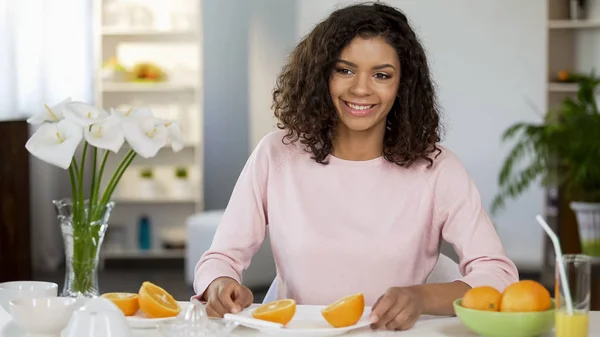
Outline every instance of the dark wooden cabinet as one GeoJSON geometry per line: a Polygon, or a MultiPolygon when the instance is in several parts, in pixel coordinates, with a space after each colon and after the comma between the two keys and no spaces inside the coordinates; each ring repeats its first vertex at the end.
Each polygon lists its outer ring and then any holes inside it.
{"type": "Polygon", "coordinates": [[[30,228],[30,200],[29,169],[29,154],[25,147],[28,137],[28,124],[23,120],[0,121],[0,179],[0,282],[19,280],[30,280],[32,275],[30,228]]]}

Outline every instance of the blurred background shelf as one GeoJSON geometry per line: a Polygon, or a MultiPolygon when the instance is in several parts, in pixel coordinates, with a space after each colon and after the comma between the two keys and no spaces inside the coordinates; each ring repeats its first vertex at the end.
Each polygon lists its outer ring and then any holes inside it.
{"type": "Polygon", "coordinates": [[[195,204],[199,201],[195,198],[146,198],[141,196],[139,197],[116,197],[111,199],[118,204],[127,204],[131,205],[146,204],[158,205],[165,204],[195,204]]]}
{"type": "Polygon", "coordinates": [[[132,28],[112,27],[101,27],[101,34],[105,36],[114,37],[135,37],[139,38],[154,37],[174,37],[178,38],[188,36],[199,36],[199,31],[191,29],[187,30],[180,29],[182,30],[173,29],[175,30],[162,30],[147,28],[132,28]]]}
{"type": "MultiPolygon", "coordinates": [[[[600,20],[548,20],[548,27],[551,29],[587,29],[600,28],[600,20]]],[[[553,1],[555,0],[550,0],[553,1]]]]}
{"type": "Polygon", "coordinates": [[[571,83],[549,82],[548,87],[549,92],[555,92],[572,93],[576,93],[578,90],[577,84],[572,83],[571,83]]]}
{"type": "MultiPolygon", "coordinates": [[[[151,108],[156,117],[179,122],[185,147],[175,154],[170,147],[162,148],[154,158],[143,158],[137,156],[123,177],[112,198],[116,202],[105,241],[104,259],[113,260],[141,259],[145,260],[184,259],[185,249],[165,250],[164,242],[170,240],[180,245],[185,235],[185,222],[188,217],[204,211],[203,180],[203,72],[203,36],[201,18],[201,1],[178,1],[148,0],[136,2],[117,0],[94,0],[94,28],[95,44],[94,95],[96,104],[106,109],[114,108],[124,112],[131,108],[151,108]],[[140,223],[150,225],[151,246],[149,250],[140,250],[140,223]]],[[[113,172],[130,147],[126,144],[118,154],[109,156],[105,172],[113,172]]]]}
{"type": "Polygon", "coordinates": [[[185,250],[181,249],[155,249],[147,250],[133,249],[131,250],[105,250],[102,254],[104,259],[164,259],[183,258],[185,255],[185,250]]]}
{"type": "MultiPolygon", "coordinates": [[[[550,111],[561,105],[565,98],[572,97],[578,93],[578,84],[559,81],[565,79],[565,75],[581,73],[590,74],[592,70],[598,68],[598,60],[600,29],[600,0],[587,0],[584,7],[575,10],[571,0],[547,0],[547,16],[546,62],[547,68],[546,103],[545,111],[550,111]]],[[[578,228],[574,213],[570,208],[568,198],[561,188],[555,186],[546,190],[546,206],[545,217],[550,226],[558,235],[560,239],[563,253],[581,253],[578,228]]],[[[555,256],[552,244],[545,235],[544,240],[544,259],[542,264],[541,281],[549,290],[553,288],[555,280],[555,256]]],[[[593,292],[592,296],[600,296],[600,288],[593,292]]]]}
{"type": "Polygon", "coordinates": [[[131,93],[140,92],[166,92],[189,91],[193,92],[198,89],[195,84],[185,83],[159,82],[101,82],[101,90],[105,92],[133,92],[131,93]]]}

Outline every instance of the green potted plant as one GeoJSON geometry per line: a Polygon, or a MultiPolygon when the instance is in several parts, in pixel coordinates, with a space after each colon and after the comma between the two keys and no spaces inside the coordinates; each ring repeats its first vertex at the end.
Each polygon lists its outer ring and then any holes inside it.
{"type": "Polygon", "coordinates": [[[504,162],[499,175],[500,191],[492,202],[491,212],[495,213],[504,206],[506,199],[519,197],[530,185],[540,180],[545,186],[558,186],[565,191],[571,208],[576,214],[583,253],[594,256],[600,256],[600,116],[595,95],[600,79],[592,75],[573,74],[569,76],[571,81],[578,86],[577,96],[567,98],[555,109],[548,111],[543,122],[538,124],[521,122],[510,126],[503,135],[503,140],[517,139],[504,162]]]}
{"type": "Polygon", "coordinates": [[[153,198],[156,194],[156,183],[154,177],[154,171],[151,167],[148,167],[140,169],[139,174],[140,178],[138,188],[140,197],[145,198],[153,198]]]}
{"type": "Polygon", "coordinates": [[[189,173],[187,167],[176,167],[174,173],[175,179],[173,183],[173,197],[178,198],[184,198],[189,197],[190,193],[190,188],[189,173]]]}
{"type": "Polygon", "coordinates": [[[177,167],[175,170],[175,175],[177,179],[183,180],[187,180],[188,176],[188,172],[186,168],[184,167],[177,167]]]}

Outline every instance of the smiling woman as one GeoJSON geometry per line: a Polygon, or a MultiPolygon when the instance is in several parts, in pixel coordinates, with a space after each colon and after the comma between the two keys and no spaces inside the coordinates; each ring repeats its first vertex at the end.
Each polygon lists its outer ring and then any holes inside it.
{"type": "Polygon", "coordinates": [[[275,113],[279,120],[280,128],[287,130],[287,140],[294,142],[298,140],[305,144],[317,162],[326,163],[330,154],[347,159],[363,159],[374,158],[382,154],[388,161],[407,167],[419,160],[424,160],[432,164],[431,154],[437,155],[441,152],[437,144],[440,140],[440,119],[425,52],[403,13],[391,7],[380,4],[350,6],[335,12],[326,20],[317,25],[311,33],[300,42],[278,79],[273,96],[275,113]],[[349,136],[348,131],[362,131],[349,136]]]}
{"type": "MultiPolygon", "coordinates": [[[[340,122],[336,129],[336,136],[333,148],[333,154],[339,157],[352,159],[351,157],[357,146],[353,145],[354,149],[348,147],[355,131],[367,131],[381,135],[385,132],[387,117],[396,101],[400,80],[400,60],[394,48],[387,43],[384,38],[379,37],[367,38],[357,37],[342,51],[329,81],[329,92],[340,122]]],[[[377,149],[371,154],[364,154],[362,159],[368,159],[369,155],[376,157],[380,155],[381,150],[377,149]]]]}
{"type": "Polygon", "coordinates": [[[294,299],[298,305],[328,305],[351,294],[362,294],[366,306],[372,306],[371,322],[375,328],[409,329],[422,314],[453,315],[453,300],[463,296],[470,287],[491,286],[500,291],[519,279],[516,267],[506,256],[501,242],[481,203],[477,188],[458,158],[449,150],[440,145],[440,127],[435,95],[424,51],[404,15],[398,9],[378,3],[348,6],[334,12],[299,43],[279,77],[273,94],[275,114],[282,130],[265,136],[252,153],[238,180],[209,250],[201,258],[196,268],[194,286],[199,298],[206,300],[208,314],[215,316],[236,312],[253,302],[253,294],[241,282],[241,276],[260,247],[268,230],[277,270],[277,299],[294,299]],[[438,284],[425,284],[437,261],[442,239],[451,244],[459,256],[461,277],[438,284]]]}

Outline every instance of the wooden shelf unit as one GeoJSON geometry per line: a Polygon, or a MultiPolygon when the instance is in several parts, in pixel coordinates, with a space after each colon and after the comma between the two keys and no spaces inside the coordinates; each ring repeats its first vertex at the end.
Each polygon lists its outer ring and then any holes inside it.
{"type": "MultiPolygon", "coordinates": [[[[593,69],[600,67],[600,60],[597,56],[600,51],[600,11],[600,0],[587,0],[586,17],[578,19],[572,19],[570,13],[570,0],[547,0],[547,11],[548,15],[547,26],[547,82],[546,99],[547,109],[555,108],[567,97],[575,95],[578,89],[576,84],[557,81],[558,71],[565,71],[590,74],[593,69]]],[[[547,190],[546,211],[545,216],[550,226],[556,231],[560,238],[563,253],[580,253],[579,235],[575,215],[569,206],[569,202],[559,188],[550,188],[547,190]]],[[[544,259],[542,269],[542,283],[550,289],[554,289],[555,277],[555,255],[551,241],[546,236],[544,244],[544,259]]]]}
{"type": "MultiPolygon", "coordinates": [[[[125,228],[126,238],[123,249],[114,249],[103,255],[105,259],[142,259],[167,257],[184,258],[183,251],[167,252],[161,248],[161,232],[169,230],[180,230],[184,228],[187,217],[204,210],[203,186],[203,70],[203,37],[201,20],[202,0],[148,0],[133,3],[125,0],[95,0],[93,5],[95,49],[94,90],[95,104],[106,109],[115,108],[123,111],[131,107],[150,107],[158,117],[177,120],[182,130],[185,146],[182,151],[175,153],[168,147],[161,150],[156,157],[147,159],[136,158],[121,181],[114,195],[115,206],[109,226],[125,228]],[[149,62],[158,66],[167,74],[166,80],[161,82],[136,82],[107,77],[102,65],[115,57],[128,70],[139,62],[149,62]],[[138,249],[138,221],[144,215],[150,217],[153,248],[146,252],[138,249]],[[187,168],[191,195],[175,195],[165,192],[175,185],[175,170],[181,167],[187,168]],[[147,191],[140,188],[141,180],[140,173],[141,169],[151,169],[154,175],[152,179],[158,187],[155,195],[147,195],[147,191]]],[[[105,171],[110,175],[129,148],[126,144],[117,155],[111,154],[105,171]]]]}

